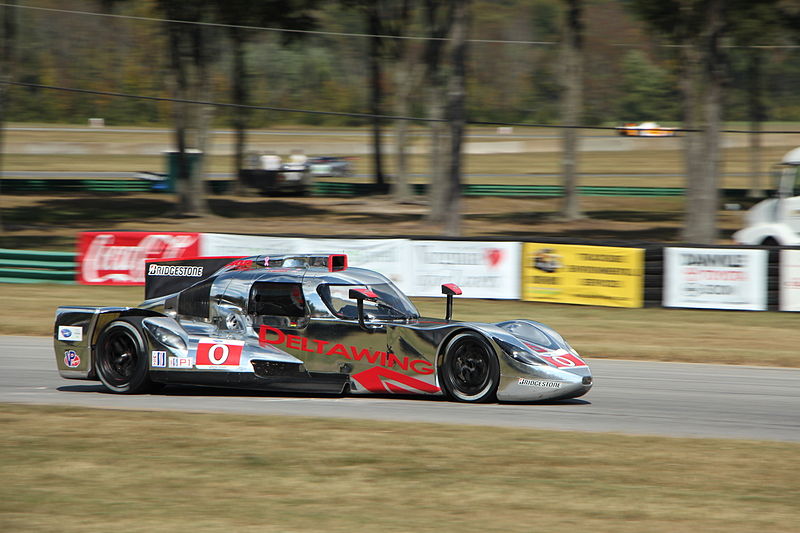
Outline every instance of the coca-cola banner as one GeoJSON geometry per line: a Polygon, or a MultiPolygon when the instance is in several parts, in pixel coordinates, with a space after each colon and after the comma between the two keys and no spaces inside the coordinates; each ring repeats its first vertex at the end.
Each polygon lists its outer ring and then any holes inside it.
{"type": "Polygon", "coordinates": [[[82,232],[78,244],[78,257],[79,267],[78,282],[82,284],[127,285],[144,285],[145,275],[145,261],[179,258],[193,258],[199,255],[200,233],[158,232],[82,232]]]}

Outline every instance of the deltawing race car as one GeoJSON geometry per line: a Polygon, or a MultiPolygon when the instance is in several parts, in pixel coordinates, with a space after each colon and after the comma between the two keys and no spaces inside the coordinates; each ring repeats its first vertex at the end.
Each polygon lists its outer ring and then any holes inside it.
{"type": "Polygon", "coordinates": [[[492,324],[451,320],[453,296],[462,293],[453,283],[441,286],[446,298],[445,319],[422,318],[411,301],[388,279],[375,271],[348,267],[346,254],[157,260],[146,264],[145,301],[137,307],[60,306],[56,312],[54,335],[55,357],[62,378],[99,380],[111,392],[129,394],[147,392],[160,384],[187,384],[262,390],[337,394],[356,393],[444,395],[453,400],[467,402],[557,400],[577,397],[589,392],[593,381],[589,367],[558,333],[543,324],[527,320],[513,320],[492,324]]]}

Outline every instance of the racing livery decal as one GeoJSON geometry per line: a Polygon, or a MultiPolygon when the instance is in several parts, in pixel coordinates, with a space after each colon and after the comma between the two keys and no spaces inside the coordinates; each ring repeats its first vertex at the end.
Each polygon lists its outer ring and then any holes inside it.
{"type": "Polygon", "coordinates": [[[239,366],[244,344],[243,341],[204,338],[199,340],[197,349],[195,366],[200,367],[231,366],[239,366]]]}
{"type": "Polygon", "coordinates": [[[550,388],[556,388],[556,389],[561,387],[561,383],[559,382],[547,380],[538,380],[520,377],[518,380],[518,384],[520,385],[537,387],[550,388]]]}
{"type": "Polygon", "coordinates": [[[82,327],[78,326],[60,326],[58,329],[58,340],[63,341],[68,341],[79,342],[83,340],[82,327]]]}
{"type": "Polygon", "coordinates": [[[74,350],[66,350],[64,354],[64,362],[67,367],[71,368],[75,368],[79,366],[81,362],[80,358],[74,350]]]}
{"type": "Polygon", "coordinates": [[[365,360],[367,362],[388,368],[397,367],[419,374],[428,375],[434,373],[433,364],[423,359],[410,359],[407,355],[401,358],[392,352],[378,351],[372,351],[368,349],[360,349],[355,346],[320,340],[311,339],[285,333],[279,329],[263,325],[259,329],[259,341],[262,346],[267,344],[282,345],[287,348],[310,353],[338,356],[357,361],[365,360]]]}
{"type": "Polygon", "coordinates": [[[180,357],[172,356],[168,358],[169,368],[181,368],[188,369],[192,368],[192,359],[188,357],[180,357]]]}
{"type": "Polygon", "coordinates": [[[539,357],[540,357],[558,368],[566,368],[587,367],[586,363],[578,357],[569,353],[563,353],[565,354],[553,355],[546,355],[540,354],[539,357]]]}
{"type": "Polygon", "coordinates": [[[370,392],[407,394],[412,393],[436,393],[440,391],[439,387],[395,371],[386,368],[378,367],[377,366],[350,376],[357,382],[370,392]]]}
{"type": "Polygon", "coordinates": [[[155,350],[151,352],[151,367],[156,368],[162,368],[166,367],[167,353],[166,351],[155,351],[155,350]]]}

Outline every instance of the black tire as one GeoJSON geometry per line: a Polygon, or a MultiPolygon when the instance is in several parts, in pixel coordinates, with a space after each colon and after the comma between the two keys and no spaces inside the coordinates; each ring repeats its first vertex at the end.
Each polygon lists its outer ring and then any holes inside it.
{"type": "Polygon", "coordinates": [[[488,402],[495,401],[500,376],[498,359],[494,350],[485,339],[476,333],[466,332],[454,336],[449,342],[445,351],[443,363],[440,369],[440,378],[445,391],[451,399],[463,402],[488,402]]]}
{"type": "Polygon", "coordinates": [[[111,322],[101,333],[96,344],[95,357],[95,367],[97,375],[105,387],[112,392],[122,394],[136,394],[151,391],[153,385],[149,378],[146,346],[138,327],[141,323],[141,318],[136,319],[122,319],[111,322]]]}

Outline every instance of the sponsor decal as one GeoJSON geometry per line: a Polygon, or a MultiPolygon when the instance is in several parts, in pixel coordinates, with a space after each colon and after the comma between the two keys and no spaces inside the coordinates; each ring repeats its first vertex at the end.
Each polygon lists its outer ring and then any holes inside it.
{"type": "Polygon", "coordinates": [[[167,355],[166,351],[151,351],[151,367],[156,368],[162,368],[166,367],[167,355]]]}
{"type": "Polygon", "coordinates": [[[434,374],[434,369],[431,363],[423,359],[412,359],[408,356],[400,357],[390,351],[374,351],[364,348],[327,341],[311,339],[295,335],[287,334],[280,330],[263,324],[259,330],[259,343],[263,346],[268,344],[282,346],[292,350],[344,358],[356,361],[363,361],[386,368],[396,368],[424,375],[434,374]]]}
{"type": "Polygon", "coordinates": [[[63,341],[69,341],[73,342],[82,341],[82,327],[78,326],[59,326],[58,333],[58,340],[63,341]]]}
{"type": "Polygon", "coordinates": [[[180,357],[172,356],[168,358],[168,368],[193,368],[193,362],[191,358],[187,357],[180,357]]]}
{"type": "Polygon", "coordinates": [[[568,368],[587,367],[586,363],[579,357],[570,353],[563,353],[565,354],[553,355],[545,355],[541,354],[537,355],[558,368],[568,368]]]}
{"type": "Polygon", "coordinates": [[[67,367],[71,368],[75,368],[79,366],[81,362],[80,358],[77,353],[73,350],[66,350],[64,353],[64,362],[67,367]]]}
{"type": "Polygon", "coordinates": [[[149,264],[147,273],[148,275],[161,276],[190,277],[203,277],[203,266],[167,265],[149,264]]]}
{"type": "Polygon", "coordinates": [[[171,232],[159,233],[137,232],[82,232],[79,241],[79,282],[85,284],[134,285],[143,284],[145,280],[145,262],[166,259],[178,259],[199,256],[199,233],[177,233],[171,232]]]}
{"type": "Polygon", "coordinates": [[[244,341],[223,340],[217,339],[205,338],[199,340],[197,348],[195,365],[199,367],[232,366],[239,366],[244,344],[244,341]]]}
{"type": "Polygon", "coordinates": [[[406,394],[413,393],[435,393],[440,391],[439,387],[426,382],[387,368],[377,366],[353,375],[350,377],[357,382],[370,392],[406,394]]]}
{"type": "Polygon", "coordinates": [[[562,384],[560,382],[545,380],[539,380],[524,378],[518,378],[518,385],[537,387],[546,388],[552,388],[556,389],[561,387],[562,384]]]}
{"type": "Polygon", "coordinates": [[[524,243],[522,267],[522,300],[620,307],[642,307],[644,288],[644,250],[636,248],[530,243],[524,243]]]}

